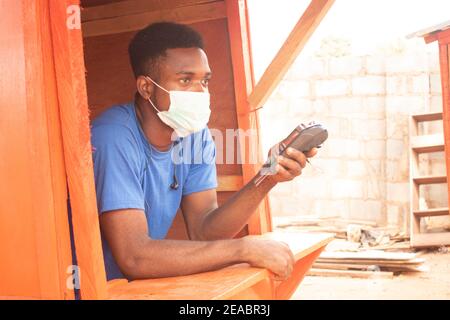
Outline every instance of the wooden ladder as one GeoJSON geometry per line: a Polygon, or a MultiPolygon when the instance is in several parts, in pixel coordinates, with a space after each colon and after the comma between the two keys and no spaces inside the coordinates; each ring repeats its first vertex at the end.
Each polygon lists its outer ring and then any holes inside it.
{"type": "Polygon", "coordinates": [[[441,152],[445,150],[444,138],[443,134],[419,135],[419,123],[430,121],[442,120],[443,116],[442,112],[436,112],[422,114],[412,115],[410,121],[410,242],[412,247],[421,247],[446,245],[450,244],[450,232],[428,233],[421,233],[420,228],[420,222],[422,218],[427,217],[449,215],[449,207],[426,209],[421,209],[419,204],[420,196],[420,186],[422,185],[447,183],[447,175],[419,176],[419,155],[425,153],[441,152]]]}

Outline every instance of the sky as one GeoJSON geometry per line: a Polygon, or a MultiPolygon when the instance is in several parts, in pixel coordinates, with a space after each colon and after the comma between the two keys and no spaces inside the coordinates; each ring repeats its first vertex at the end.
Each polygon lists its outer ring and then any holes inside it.
{"type": "MultiPolygon", "coordinates": [[[[419,43],[420,39],[406,40],[406,36],[419,30],[450,20],[450,0],[337,0],[315,32],[301,54],[302,57],[313,55],[318,51],[323,38],[331,36],[351,40],[351,53],[355,55],[364,55],[371,54],[379,48],[396,41],[401,41],[419,43]]],[[[249,8],[251,35],[254,60],[255,73],[257,79],[270,62],[310,2],[309,0],[247,0],[249,8]]],[[[429,47],[433,51],[433,44],[429,47]]]]}

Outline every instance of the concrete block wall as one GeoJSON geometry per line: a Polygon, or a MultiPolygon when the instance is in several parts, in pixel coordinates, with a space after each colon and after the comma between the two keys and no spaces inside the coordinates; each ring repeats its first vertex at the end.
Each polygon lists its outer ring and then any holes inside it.
{"type": "MultiPolygon", "coordinates": [[[[415,53],[333,58],[312,57],[297,60],[260,113],[262,132],[262,146],[265,154],[270,147],[288,134],[299,123],[314,120],[324,123],[329,130],[329,138],[318,155],[304,171],[301,177],[289,183],[280,184],[272,190],[270,196],[273,215],[283,216],[298,215],[339,216],[343,218],[372,221],[382,226],[390,226],[406,229],[409,222],[409,115],[413,113],[442,110],[442,105],[438,53],[415,53]]],[[[442,155],[430,159],[423,159],[423,170],[430,172],[429,162],[434,169],[445,167],[442,155]]],[[[446,201],[446,193],[427,191],[426,197],[435,196],[437,202],[446,201]]],[[[442,122],[433,128],[442,129],[442,122]]]]}

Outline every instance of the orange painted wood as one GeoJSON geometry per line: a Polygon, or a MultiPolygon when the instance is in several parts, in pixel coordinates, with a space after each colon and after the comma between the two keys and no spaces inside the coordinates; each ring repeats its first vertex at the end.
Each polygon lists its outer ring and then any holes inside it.
{"type": "Polygon", "coordinates": [[[227,191],[236,191],[240,190],[243,186],[243,181],[242,176],[234,175],[220,175],[216,178],[218,178],[218,186],[217,190],[226,192],[227,191]]]}
{"type": "Polygon", "coordinates": [[[431,34],[425,37],[424,38],[425,43],[428,44],[433,42],[437,40],[438,40],[438,38],[436,34],[431,34]]]}
{"type": "Polygon", "coordinates": [[[446,29],[448,30],[441,31],[437,31],[432,33],[425,36],[424,37],[425,43],[429,44],[435,41],[439,41],[439,44],[446,44],[450,42],[450,29],[446,29]]]}
{"type": "Polygon", "coordinates": [[[51,24],[57,83],[64,154],[72,211],[72,217],[76,250],[81,276],[81,295],[83,299],[101,299],[106,297],[106,279],[101,244],[95,192],[90,137],[89,116],[87,100],[81,30],[72,30],[67,28],[66,23],[68,6],[80,4],[75,0],[60,0],[58,1],[50,1],[50,8],[51,24]]]}
{"type": "Polygon", "coordinates": [[[261,237],[287,242],[294,254],[296,261],[295,269],[291,278],[279,283],[272,280],[270,272],[264,269],[250,267],[246,264],[240,264],[215,271],[186,276],[167,278],[133,281],[128,283],[124,282],[113,282],[108,285],[109,299],[142,299],[146,300],[161,299],[177,300],[184,299],[217,300],[232,299],[288,299],[294,291],[324,247],[333,239],[333,235],[329,234],[288,232],[283,234],[275,233],[267,233],[261,237]]]}
{"type": "MultiPolygon", "coordinates": [[[[251,50],[246,0],[227,0],[228,31],[230,40],[236,103],[237,117],[239,128],[243,130],[254,130],[254,132],[259,133],[258,113],[249,113],[248,97],[254,86],[254,80],[251,56],[251,50]]],[[[242,154],[249,155],[258,155],[258,163],[254,164],[247,159],[242,166],[243,178],[244,183],[248,182],[256,175],[259,170],[263,160],[258,133],[254,139],[249,139],[249,142],[240,145],[242,154]]],[[[248,222],[248,229],[250,234],[261,234],[272,230],[269,201],[267,196],[263,201],[248,222]]]]}
{"type": "Polygon", "coordinates": [[[441,31],[437,33],[437,39],[439,42],[439,44],[449,44],[450,42],[450,29],[446,29],[448,30],[441,31]]]}
{"type": "MultiPolygon", "coordinates": [[[[123,16],[127,16],[137,14],[148,11],[155,11],[155,7],[159,10],[170,9],[217,1],[218,0],[129,0],[125,1],[118,1],[106,4],[86,7],[83,11],[82,21],[88,21],[105,19],[123,16]]],[[[82,5],[93,3],[93,1],[86,0],[88,1],[82,1],[82,5]]]]}
{"type": "MultiPolygon", "coordinates": [[[[446,171],[448,178],[450,175],[450,90],[449,86],[450,80],[449,62],[450,58],[450,54],[449,45],[446,43],[440,43],[439,47],[440,57],[440,67],[442,87],[443,111],[444,140],[445,144],[446,171]]],[[[448,186],[448,196],[450,200],[450,183],[448,186]]]]}
{"type": "Polygon", "coordinates": [[[216,2],[203,3],[191,6],[177,7],[164,10],[160,9],[153,11],[141,12],[136,14],[125,16],[121,16],[105,19],[88,21],[83,23],[83,35],[86,37],[98,36],[117,33],[121,33],[140,30],[151,23],[165,21],[175,21],[180,23],[189,24],[204,21],[221,19],[226,17],[225,7],[223,1],[214,1],[216,2]]]}
{"type": "Polygon", "coordinates": [[[60,150],[57,143],[59,131],[58,125],[50,122],[51,114],[57,106],[51,46],[49,42],[48,1],[37,2],[29,0],[19,1],[7,0],[0,3],[0,34],[2,41],[0,68],[2,75],[0,79],[0,106],[3,115],[0,119],[0,145],[2,152],[2,159],[0,167],[0,257],[0,296],[10,299],[26,297],[32,299],[70,299],[74,294],[66,287],[65,270],[71,263],[71,257],[65,194],[63,190],[54,190],[66,181],[60,150]]]}
{"type": "MultiPolygon", "coordinates": [[[[58,249],[58,266],[59,270],[58,275],[60,286],[61,298],[69,300],[74,299],[74,290],[67,287],[67,279],[70,275],[67,271],[69,266],[72,265],[72,254],[70,244],[70,236],[67,207],[67,185],[66,174],[63,151],[61,125],[59,119],[59,109],[53,51],[52,46],[49,5],[48,1],[37,2],[33,1],[34,5],[38,5],[37,13],[40,17],[41,22],[41,26],[40,30],[41,38],[42,61],[49,62],[43,64],[43,82],[46,89],[46,96],[43,102],[45,105],[45,111],[48,133],[49,156],[51,171],[50,177],[52,184],[52,188],[48,195],[53,199],[55,227],[56,231],[56,241],[58,249]]],[[[42,180],[40,178],[37,182],[39,186],[42,180]]],[[[36,102],[30,101],[31,106],[36,102]]],[[[39,56],[37,51],[34,56],[39,56]]]]}

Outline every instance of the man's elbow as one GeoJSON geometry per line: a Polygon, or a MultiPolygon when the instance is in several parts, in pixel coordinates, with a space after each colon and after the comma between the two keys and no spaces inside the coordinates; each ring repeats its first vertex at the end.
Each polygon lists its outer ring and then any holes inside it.
{"type": "Polygon", "coordinates": [[[127,255],[127,256],[120,259],[118,259],[117,263],[119,268],[124,276],[130,281],[135,280],[141,279],[143,278],[139,264],[139,260],[135,257],[131,255],[127,255]]]}

